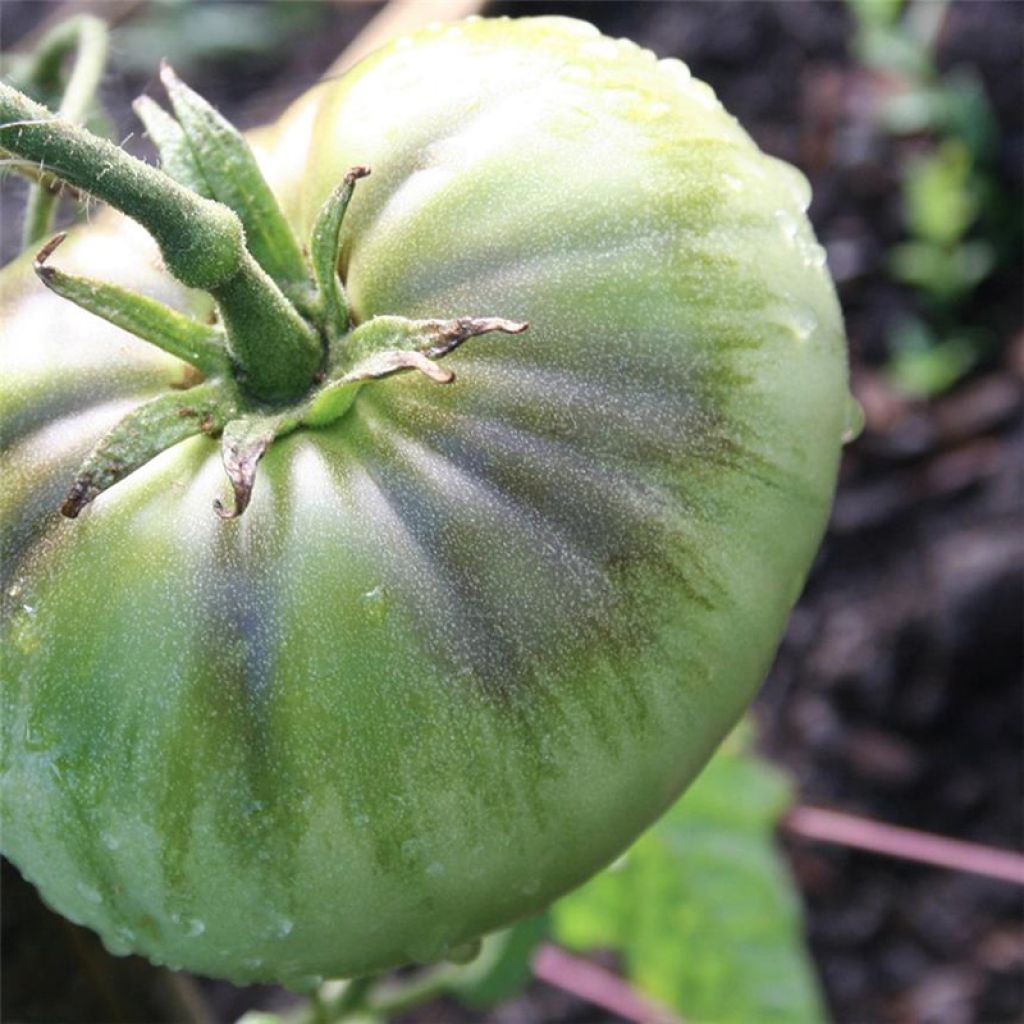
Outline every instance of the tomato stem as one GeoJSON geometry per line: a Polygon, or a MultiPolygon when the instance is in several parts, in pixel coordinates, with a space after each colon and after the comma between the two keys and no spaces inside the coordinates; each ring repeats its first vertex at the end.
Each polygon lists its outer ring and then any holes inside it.
{"type": "Polygon", "coordinates": [[[0,147],[119,209],[146,227],[158,243],[169,271],[183,284],[204,289],[215,299],[221,324],[200,324],[144,296],[58,270],[47,261],[64,236],[55,237],[36,254],[35,271],[49,289],[192,365],[209,379],[187,391],[165,394],[129,414],[100,441],[82,467],[60,511],[72,519],[98,495],[163,450],[194,434],[222,435],[222,459],[234,493],[233,509],[215,501],[216,512],[224,519],[238,518],[249,504],[260,459],[275,439],[301,426],[325,427],[346,413],[363,385],[413,369],[436,383],[451,383],[455,373],[436,362],[473,337],[492,332],[519,334],[529,325],[496,317],[410,320],[399,316],[378,316],[354,328],[338,268],[341,227],[356,181],[370,173],[365,167],[351,167],[320,210],[310,241],[311,269],[243,137],[165,65],[161,72],[178,121],[149,100],[140,100],[135,108],[157,142],[168,173],[138,161],[110,143],[64,120],[9,86],[0,85],[0,147]]]}
{"type": "Polygon", "coordinates": [[[157,242],[169,271],[185,286],[207,289],[217,302],[227,330],[227,342],[244,388],[261,400],[282,401],[300,396],[308,389],[324,358],[324,349],[317,331],[305,321],[247,249],[242,224],[235,212],[178,184],[170,176],[128,155],[113,144],[64,121],[10,86],[0,84],[0,145],[13,154],[39,165],[76,187],[110,203],[147,228],[157,242]]]}

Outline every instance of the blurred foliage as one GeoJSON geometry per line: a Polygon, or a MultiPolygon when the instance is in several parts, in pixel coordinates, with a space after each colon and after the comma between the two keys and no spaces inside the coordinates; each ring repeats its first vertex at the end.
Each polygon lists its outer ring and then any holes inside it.
{"type": "Polygon", "coordinates": [[[773,839],[776,823],[792,801],[791,789],[783,774],[751,753],[749,730],[734,733],[680,801],[612,867],[552,908],[556,939],[573,948],[611,947],[622,955],[627,975],[640,991],[681,1013],[686,1019],[721,1024],[792,1024],[826,1019],[817,983],[804,944],[800,899],[773,839]]]}
{"type": "Polygon", "coordinates": [[[979,286],[1002,264],[1011,259],[1019,240],[1019,217],[1006,215],[1010,203],[1000,190],[994,166],[999,144],[999,126],[981,81],[972,68],[954,68],[940,74],[936,57],[939,37],[948,11],[948,0],[846,0],[856,22],[855,53],[884,85],[880,122],[887,131],[899,136],[922,136],[932,144],[926,153],[909,161],[901,184],[907,239],[889,251],[889,269],[894,278],[916,290],[923,315],[897,323],[890,336],[889,376],[903,391],[927,398],[948,390],[967,374],[995,345],[990,332],[966,323],[967,307],[979,286]]]}
{"type": "Polygon", "coordinates": [[[218,61],[225,63],[252,61],[264,63],[276,53],[312,33],[326,13],[324,4],[318,0],[247,0],[229,3],[197,4],[189,0],[149,0],[139,16],[116,27],[112,33],[118,68],[148,75],[164,58],[181,71],[187,71],[205,62],[218,61]]]}

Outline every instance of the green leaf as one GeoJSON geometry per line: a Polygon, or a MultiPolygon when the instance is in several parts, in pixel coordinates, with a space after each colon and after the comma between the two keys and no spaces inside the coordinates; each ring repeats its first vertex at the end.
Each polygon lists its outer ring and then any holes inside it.
{"type": "Polygon", "coordinates": [[[909,229],[916,237],[941,245],[949,245],[959,240],[977,217],[979,207],[977,194],[972,181],[972,162],[969,149],[959,140],[948,140],[928,156],[911,165],[904,182],[904,196],[905,214],[909,229]]]}
{"type": "Polygon", "coordinates": [[[644,994],[679,1011],[686,1019],[724,1024],[794,1024],[825,1019],[819,989],[804,945],[799,897],[772,838],[775,824],[792,799],[789,785],[779,771],[750,753],[745,739],[737,733],[728,740],[684,797],[610,869],[553,907],[556,939],[573,948],[612,947],[621,953],[630,980],[644,994]]]}
{"type": "Polygon", "coordinates": [[[863,26],[871,26],[888,27],[893,25],[898,21],[903,4],[902,0],[847,0],[847,5],[853,13],[858,23],[863,26]]]}
{"type": "Polygon", "coordinates": [[[907,320],[899,326],[891,341],[893,352],[886,369],[887,374],[896,387],[908,395],[927,398],[937,396],[949,390],[965,376],[980,360],[985,346],[984,338],[966,332],[940,339],[920,320],[907,320]]]}
{"type": "Polygon", "coordinates": [[[889,254],[890,269],[896,278],[921,290],[936,302],[951,305],[958,302],[973,291],[977,285],[987,277],[996,263],[995,249],[986,241],[979,240],[960,244],[951,248],[924,241],[907,242],[893,247],[889,254]]]}

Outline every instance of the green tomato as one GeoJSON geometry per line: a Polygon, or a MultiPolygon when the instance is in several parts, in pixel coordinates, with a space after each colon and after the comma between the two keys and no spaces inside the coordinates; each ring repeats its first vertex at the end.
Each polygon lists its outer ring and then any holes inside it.
{"type": "MultiPolygon", "coordinates": [[[[313,213],[350,165],[371,164],[346,217],[342,268],[356,317],[494,315],[530,321],[527,335],[481,338],[449,360],[459,379],[449,388],[409,375],[368,387],[335,425],[295,432],[269,449],[246,516],[223,523],[209,506],[225,490],[216,443],[202,436],[177,445],[103,495],[74,523],[55,512],[83,453],[127,408],[181,380],[183,366],[42,291],[24,260],[4,272],[4,548],[3,835],[6,852],[60,912],[99,931],[110,949],[241,982],[359,975],[408,961],[427,961],[546,905],[611,861],[680,794],[745,707],[765,674],[827,522],[848,402],[844,337],[835,295],[805,216],[809,189],[797,171],[764,155],[687,69],[569,19],[473,20],[404,38],[306,97],[260,145],[284,206],[306,237],[313,213]]],[[[192,298],[161,277],[146,242],[110,224],[82,231],[60,251],[62,266],[129,282],[187,306],[192,298]]]]}

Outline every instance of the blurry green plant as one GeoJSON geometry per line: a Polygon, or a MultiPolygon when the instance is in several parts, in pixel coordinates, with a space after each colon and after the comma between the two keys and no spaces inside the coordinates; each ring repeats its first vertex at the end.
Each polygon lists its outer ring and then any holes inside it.
{"type": "Polygon", "coordinates": [[[902,184],[904,216],[909,238],[889,251],[889,269],[894,278],[915,289],[924,315],[905,318],[890,334],[889,376],[903,391],[926,398],[943,393],[965,376],[993,346],[991,332],[966,323],[967,305],[977,289],[1016,248],[1017,218],[1006,216],[1007,200],[1001,193],[993,168],[1000,134],[997,121],[980,79],[972,68],[956,68],[940,73],[936,57],[938,40],[949,6],[948,0],[847,0],[856,22],[855,51],[860,61],[884,81],[887,89],[878,115],[885,130],[900,136],[925,136],[931,140],[930,151],[908,162],[902,184]]]}
{"type": "Polygon", "coordinates": [[[146,74],[163,59],[185,73],[206,62],[226,62],[259,61],[261,65],[274,61],[281,51],[315,35],[318,25],[329,12],[329,6],[315,0],[249,0],[245,2],[199,4],[191,0],[150,0],[137,16],[116,27],[112,33],[119,68],[146,74]]]}

